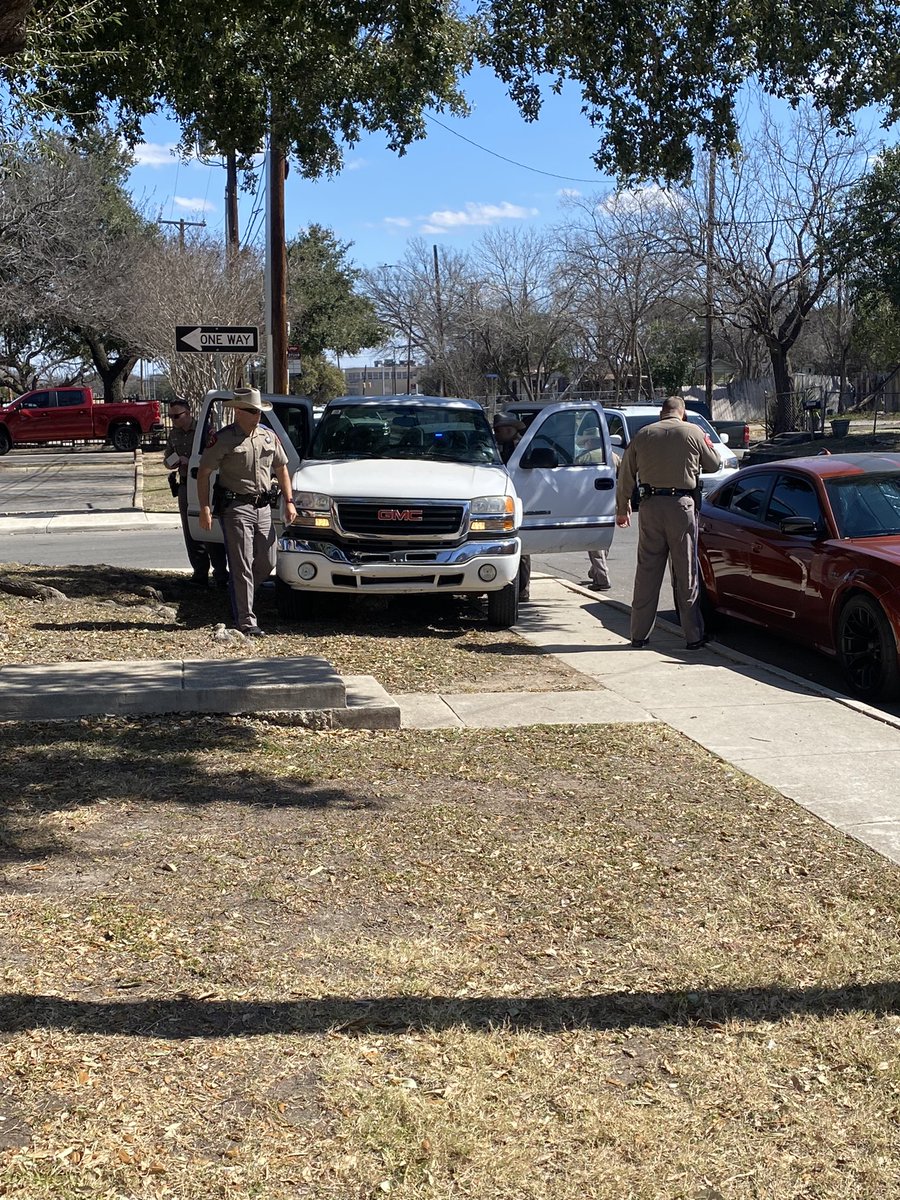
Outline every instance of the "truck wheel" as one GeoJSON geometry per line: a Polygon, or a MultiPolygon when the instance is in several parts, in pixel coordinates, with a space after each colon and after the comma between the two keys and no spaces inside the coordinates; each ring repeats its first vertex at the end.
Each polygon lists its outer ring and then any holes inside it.
{"type": "Polygon", "coordinates": [[[116,450],[124,452],[133,451],[138,448],[141,442],[141,431],[134,423],[126,422],[115,427],[110,434],[110,442],[116,450]]]}
{"type": "Polygon", "coordinates": [[[311,615],[312,605],[308,604],[306,597],[279,578],[276,578],[275,587],[276,610],[280,618],[289,621],[298,621],[311,615]]]}
{"type": "Polygon", "coordinates": [[[488,593],[488,623],[492,626],[499,628],[509,628],[516,623],[518,616],[518,579],[496,591],[488,593]]]}
{"type": "Polygon", "coordinates": [[[0,457],[8,453],[12,447],[12,440],[8,431],[4,428],[0,428],[0,457]]]}

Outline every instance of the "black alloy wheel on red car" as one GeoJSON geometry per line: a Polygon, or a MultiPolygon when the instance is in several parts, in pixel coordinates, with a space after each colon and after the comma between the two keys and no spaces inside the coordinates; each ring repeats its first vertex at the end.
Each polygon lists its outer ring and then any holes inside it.
{"type": "Polygon", "coordinates": [[[890,700],[900,694],[900,669],[897,645],[890,623],[878,603],[867,595],[857,594],[848,599],[839,616],[837,646],[839,659],[854,693],[864,699],[877,700],[890,700]]]}

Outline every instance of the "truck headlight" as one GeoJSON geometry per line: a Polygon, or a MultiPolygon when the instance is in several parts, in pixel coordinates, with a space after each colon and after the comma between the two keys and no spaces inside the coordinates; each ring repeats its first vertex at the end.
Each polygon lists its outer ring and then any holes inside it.
{"type": "Polygon", "coordinates": [[[470,533],[492,532],[512,532],[515,528],[515,504],[512,496],[502,495],[500,496],[485,496],[472,499],[470,506],[470,533]]]}
{"type": "Polygon", "coordinates": [[[497,495],[495,496],[485,496],[476,498],[471,501],[470,510],[473,515],[495,515],[512,514],[514,510],[513,497],[506,495],[497,495]]]}
{"type": "Polygon", "coordinates": [[[301,527],[319,529],[332,529],[331,508],[331,497],[325,494],[301,491],[294,491],[294,501],[297,512],[297,516],[293,524],[301,527]]]}
{"type": "Polygon", "coordinates": [[[318,493],[300,491],[294,493],[294,502],[297,509],[304,509],[314,511],[330,512],[331,502],[331,497],[327,495],[318,493]]]}

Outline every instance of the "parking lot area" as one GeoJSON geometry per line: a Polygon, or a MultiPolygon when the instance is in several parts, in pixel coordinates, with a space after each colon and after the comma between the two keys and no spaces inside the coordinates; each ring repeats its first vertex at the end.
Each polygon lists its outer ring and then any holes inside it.
{"type": "Polygon", "coordinates": [[[0,515],[43,515],[50,513],[116,511],[133,508],[135,500],[136,466],[134,454],[117,452],[109,448],[90,447],[62,448],[14,451],[0,458],[0,515]]]}

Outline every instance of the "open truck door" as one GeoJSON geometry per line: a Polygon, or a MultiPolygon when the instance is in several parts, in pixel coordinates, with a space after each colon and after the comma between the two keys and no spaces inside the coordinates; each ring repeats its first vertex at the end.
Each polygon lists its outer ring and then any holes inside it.
{"type": "Polygon", "coordinates": [[[587,402],[550,405],[536,416],[506,464],[524,508],[520,533],[523,553],[532,555],[610,549],[615,523],[616,471],[602,404],[587,402]]]}

